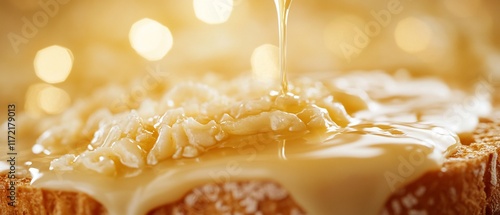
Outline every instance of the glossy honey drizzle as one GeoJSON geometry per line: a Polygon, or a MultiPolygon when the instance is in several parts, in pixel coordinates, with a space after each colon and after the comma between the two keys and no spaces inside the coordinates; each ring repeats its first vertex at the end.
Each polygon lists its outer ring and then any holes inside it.
{"type": "Polygon", "coordinates": [[[290,7],[292,0],[274,0],[277,11],[278,20],[279,40],[279,63],[280,67],[281,85],[281,91],[284,95],[288,90],[288,84],[286,66],[286,61],[287,39],[287,25],[288,15],[290,7]]]}

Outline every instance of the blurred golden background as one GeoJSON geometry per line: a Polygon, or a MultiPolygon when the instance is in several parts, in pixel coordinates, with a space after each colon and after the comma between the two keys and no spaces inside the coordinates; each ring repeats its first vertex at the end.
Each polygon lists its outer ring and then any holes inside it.
{"type": "MultiPolygon", "coordinates": [[[[228,78],[251,72],[251,55],[256,48],[264,44],[278,44],[276,11],[273,0],[207,0],[203,1],[155,0],[144,1],[118,0],[97,1],[59,0],[6,0],[0,2],[0,72],[1,76],[0,93],[0,106],[5,107],[10,103],[16,103],[19,111],[26,109],[38,115],[59,113],[78,98],[87,96],[98,88],[107,84],[127,85],[132,82],[143,81],[152,70],[164,78],[179,76],[189,77],[211,72],[225,74],[228,78]],[[151,45],[164,48],[156,55],[138,54],[141,44],[134,47],[132,26],[145,17],[157,35],[145,31],[135,34],[154,42],[160,37],[162,42],[151,45]],[[195,12],[194,5],[201,5],[195,12]],[[167,39],[171,34],[172,42],[167,39]]],[[[353,0],[293,0],[288,25],[288,72],[292,75],[306,75],[313,72],[329,72],[380,69],[392,72],[404,67],[415,75],[430,74],[465,84],[469,84],[481,78],[499,86],[500,73],[500,2],[492,0],[444,0],[440,1],[384,0],[371,1],[353,0]]]]}

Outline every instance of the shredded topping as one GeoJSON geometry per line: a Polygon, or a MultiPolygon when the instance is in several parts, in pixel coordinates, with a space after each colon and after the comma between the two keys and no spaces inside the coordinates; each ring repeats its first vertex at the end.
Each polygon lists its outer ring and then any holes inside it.
{"type": "Polygon", "coordinates": [[[52,161],[50,169],[58,171],[88,170],[107,175],[123,175],[125,171],[156,165],[165,160],[187,158],[195,158],[215,148],[222,147],[225,142],[258,134],[282,135],[305,134],[314,131],[333,131],[361,120],[401,122],[422,122],[433,123],[456,132],[466,131],[470,127],[475,127],[477,116],[490,111],[489,93],[485,91],[478,91],[473,95],[467,95],[460,91],[454,91],[437,79],[415,79],[407,77],[394,77],[381,72],[362,73],[358,72],[334,78],[323,79],[301,78],[292,81],[289,93],[285,95],[272,91],[270,87],[246,77],[229,81],[212,76],[207,80],[196,83],[182,83],[147,93],[137,104],[126,108],[116,109],[109,105],[118,97],[117,93],[125,91],[116,88],[106,89],[85,100],[77,102],[74,106],[51,122],[50,128],[41,135],[33,149],[35,153],[44,153],[62,156],[52,161]]]}
{"type": "MultiPolygon", "coordinates": [[[[168,159],[194,158],[216,147],[228,139],[265,133],[276,135],[301,134],[320,130],[331,131],[348,124],[350,119],[343,105],[335,101],[330,89],[320,82],[305,79],[297,82],[296,88],[291,93],[284,95],[273,92],[265,94],[260,92],[248,94],[247,89],[237,91],[196,83],[188,83],[180,84],[165,92],[159,100],[145,99],[139,107],[115,113],[107,107],[96,108],[85,120],[82,116],[73,123],[63,123],[48,130],[38,139],[34,151],[49,153],[60,153],[65,154],[51,162],[51,169],[58,171],[70,171],[76,169],[90,170],[107,175],[120,175],[123,169],[139,169],[147,166],[151,166],[168,159]],[[68,153],[68,148],[73,149],[68,153]]],[[[87,103],[93,102],[91,97],[87,103]]]]}

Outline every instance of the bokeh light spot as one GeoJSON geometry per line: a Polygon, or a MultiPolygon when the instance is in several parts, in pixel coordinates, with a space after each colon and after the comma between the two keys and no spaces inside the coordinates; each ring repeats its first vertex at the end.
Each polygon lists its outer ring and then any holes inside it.
{"type": "Polygon", "coordinates": [[[265,44],[256,48],[253,52],[251,58],[251,62],[253,77],[257,80],[266,82],[270,82],[278,80],[280,76],[279,71],[279,61],[278,56],[279,58],[279,52],[278,47],[270,44],[265,44]]]}
{"type": "Polygon", "coordinates": [[[136,52],[144,58],[151,61],[156,61],[161,59],[169,52],[173,45],[173,38],[171,33],[169,29],[165,26],[158,22],[148,18],[144,18],[134,23],[131,28],[129,34],[129,38],[131,45],[136,52]]]}
{"type": "Polygon", "coordinates": [[[193,5],[195,14],[198,19],[208,24],[218,24],[226,22],[229,18],[233,10],[233,0],[194,0],[193,5]]]}
{"type": "Polygon", "coordinates": [[[54,45],[43,49],[37,52],[34,61],[34,67],[36,75],[42,80],[48,83],[57,83],[64,82],[69,75],[71,71],[73,63],[73,56],[70,50],[61,46],[54,45]]]}
{"type": "Polygon", "coordinates": [[[30,86],[26,95],[25,107],[26,111],[30,113],[35,115],[52,114],[56,114],[60,113],[70,106],[71,100],[69,94],[64,90],[53,86],[48,84],[35,84],[30,86]]]}

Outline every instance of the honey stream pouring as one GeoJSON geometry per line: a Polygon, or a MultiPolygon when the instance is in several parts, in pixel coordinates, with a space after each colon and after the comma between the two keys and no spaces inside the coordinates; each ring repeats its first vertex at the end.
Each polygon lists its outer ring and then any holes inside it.
{"type": "Polygon", "coordinates": [[[279,41],[279,60],[281,80],[281,91],[284,95],[288,90],[288,83],[286,69],[286,61],[287,39],[287,23],[288,15],[290,7],[292,0],[274,0],[276,6],[278,19],[279,41]]]}

